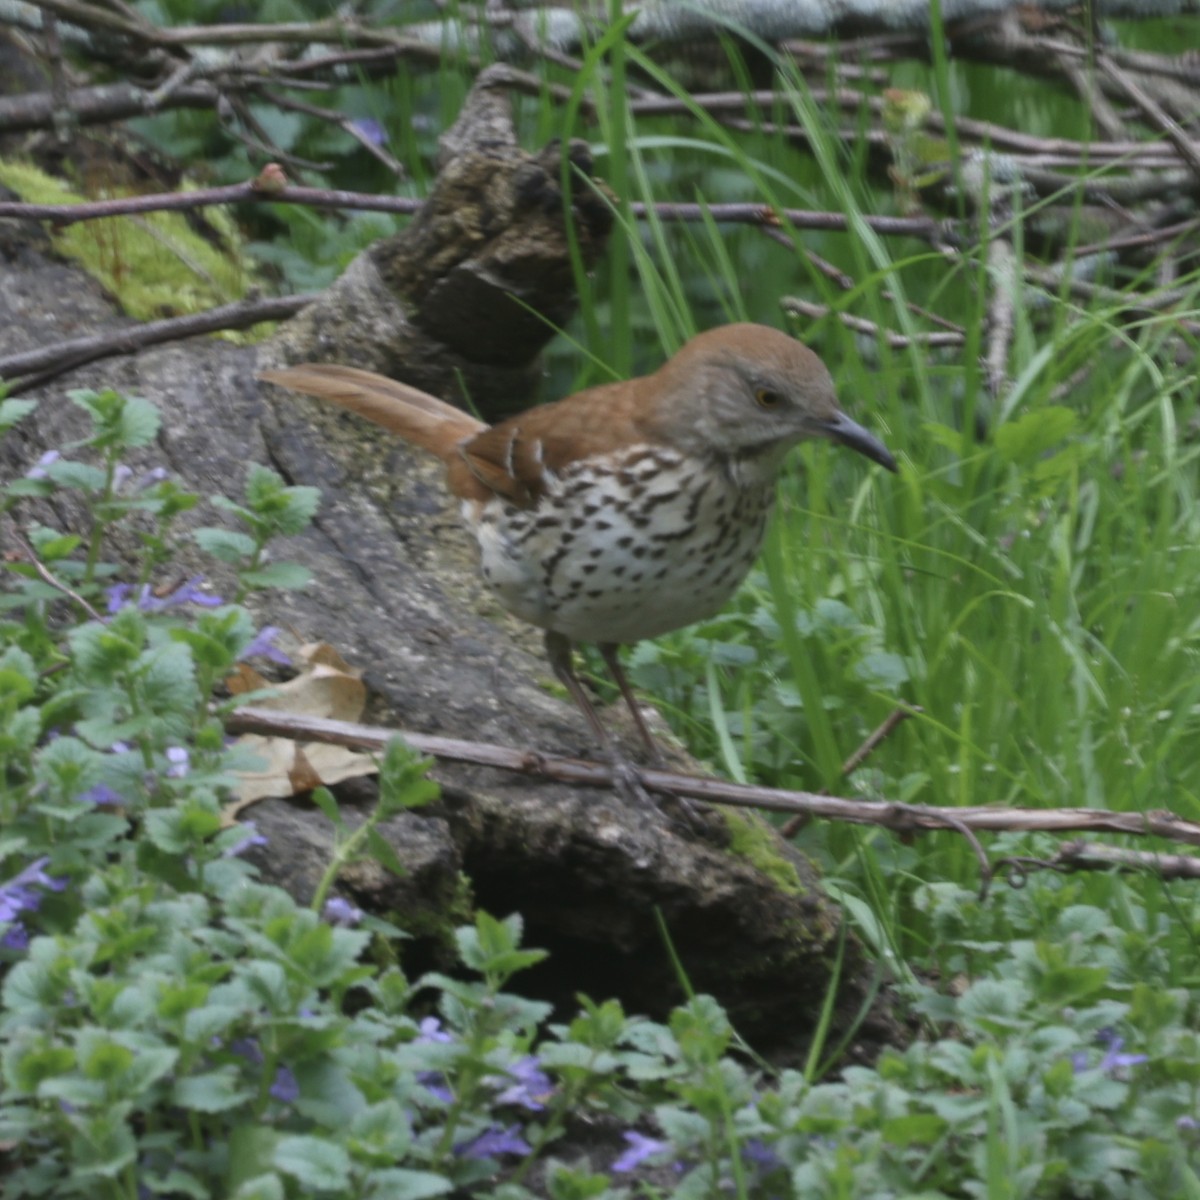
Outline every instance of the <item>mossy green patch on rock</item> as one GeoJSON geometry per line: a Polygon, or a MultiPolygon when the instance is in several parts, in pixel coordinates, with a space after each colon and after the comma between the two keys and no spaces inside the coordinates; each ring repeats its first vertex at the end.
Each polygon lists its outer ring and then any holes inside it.
{"type": "Polygon", "coordinates": [[[746,859],[759,871],[774,881],[780,890],[790,895],[801,895],[805,890],[796,867],[780,852],[772,829],[764,820],[754,814],[726,810],[724,816],[731,833],[730,852],[746,859]]]}
{"type": "MultiPolygon", "coordinates": [[[[217,238],[209,240],[194,230],[182,213],[162,212],[82,221],[48,231],[56,251],[81,266],[120,302],[127,315],[143,320],[188,314],[240,299],[255,280],[243,254],[236,227],[228,213],[210,206],[204,216],[217,238]]],[[[64,182],[27,163],[0,159],[0,182],[28,203],[78,205],[95,198],[83,197],[64,182]]],[[[245,333],[229,332],[234,340],[249,340],[245,333]]],[[[266,336],[260,326],[257,336],[266,336]]]]}

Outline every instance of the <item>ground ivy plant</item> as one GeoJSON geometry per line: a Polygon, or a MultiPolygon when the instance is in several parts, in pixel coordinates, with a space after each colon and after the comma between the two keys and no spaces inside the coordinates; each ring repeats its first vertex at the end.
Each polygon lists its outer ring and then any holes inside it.
{"type": "MultiPolygon", "coordinates": [[[[1155,984],[1168,976],[1182,913],[1122,892],[1123,928],[1057,876],[995,891],[987,905],[954,884],[927,880],[912,895],[935,939],[926,956],[939,986],[910,977],[897,993],[915,1019],[908,1044],[882,1049],[872,1064],[778,1071],[747,1055],[718,1002],[698,994],[660,1023],[581,996],[574,1014],[554,1013],[513,986],[544,953],[523,945],[521,917],[480,914],[456,933],[458,970],[408,977],[398,932],[336,894],[337,871],[359,854],[387,855],[373,831],[381,818],[434,797],[425,764],[397,742],[382,755],[379,804],[367,822],[343,838],[310,905],[262,882],[242,851],[261,838],[250,822],[226,828],[221,807],[245,755],[224,737],[221,681],[241,658],[280,654],[241,601],[252,589],[302,584],[302,570],[270,560],[271,540],[304,528],[318,498],[252,467],[240,502],[220,505],[239,525],[190,534],[237,578],[231,603],[171,569],[180,517],[199,501],[161,471],[131,472],[123,458],[154,443],[158,416],[149,404],[110,392],[74,394],[92,432],[65,453],[49,451],[20,479],[0,485],[0,508],[19,535],[18,552],[4,555],[0,605],[0,1179],[5,1197],[401,1199],[442,1195],[569,1200],[631,1196],[955,1199],[1200,1197],[1200,1047],[1191,992],[1155,984]],[[92,520],[85,530],[57,529],[33,519],[38,502],[59,492],[81,495],[92,520]],[[135,531],[141,556],[119,567],[105,549],[117,526],[135,531]]],[[[0,401],[0,433],[29,413],[27,401],[0,401]]],[[[317,799],[336,820],[332,796],[317,799]]]]}

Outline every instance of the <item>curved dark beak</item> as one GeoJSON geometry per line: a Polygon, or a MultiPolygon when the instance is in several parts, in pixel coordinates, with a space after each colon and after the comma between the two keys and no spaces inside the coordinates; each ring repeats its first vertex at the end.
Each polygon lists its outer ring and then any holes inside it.
{"type": "Polygon", "coordinates": [[[860,453],[893,472],[899,471],[896,460],[881,441],[874,435],[840,411],[836,416],[820,424],[821,433],[860,453]]]}

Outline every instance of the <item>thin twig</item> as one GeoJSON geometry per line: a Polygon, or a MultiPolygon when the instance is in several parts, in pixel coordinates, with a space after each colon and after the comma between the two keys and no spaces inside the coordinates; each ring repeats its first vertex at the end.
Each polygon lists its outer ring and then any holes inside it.
{"type": "MultiPolygon", "coordinates": [[[[411,214],[423,205],[422,199],[293,186],[287,185],[276,190],[264,188],[256,181],[183,193],[163,193],[76,204],[30,204],[22,202],[0,202],[0,217],[53,220],[63,225],[95,218],[165,210],[188,210],[214,204],[269,202],[411,214]]],[[[844,213],[791,209],[774,209],[753,203],[660,203],[649,206],[639,201],[630,205],[633,215],[643,219],[651,208],[662,221],[699,222],[710,219],[724,223],[777,225],[782,219],[797,228],[844,232],[851,227],[844,213]]],[[[947,233],[940,223],[925,217],[862,216],[862,220],[877,233],[931,240],[945,239],[947,233]]]]}
{"type": "Polygon", "coordinates": [[[846,759],[841,768],[841,776],[848,777],[854,773],[866,760],[904,721],[921,714],[924,710],[918,705],[896,707],[875,730],[871,732],[858,748],[846,759]]]}
{"type": "Polygon", "coordinates": [[[999,859],[993,866],[994,874],[1006,874],[1011,886],[1022,887],[1030,870],[1046,870],[1067,873],[1083,870],[1095,871],[1152,872],[1164,881],[1200,879],[1200,859],[1191,856],[1132,850],[1087,843],[1080,840],[1063,844],[1052,858],[1016,855],[999,859]]]}
{"type": "Polygon", "coordinates": [[[856,333],[877,339],[881,337],[894,349],[904,349],[914,344],[926,347],[961,347],[965,341],[965,333],[944,331],[918,333],[910,336],[901,334],[889,329],[880,329],[876,322],[796,297],[785,297],[780,302],[782,309],[790,315],[802,316],[812,320],[818,320],[833,316],[847,328],[856,333]]]}
{"type": "Polygon", "coordinates": [[[187,211],[212,205],[243,203],[286,203],[322,208],[344,208],[356,210],[412,214],[423,205],[423,199],[389,196],[287,185],[277,190],[263,187],[257,179],[245,183],[178,193],[160,193],[75,204],[29,204],[21,202],[0,202],[0,217],[51,220],[61,225],[67,225],[83,220],[156,211],[187,211]]]}
{"type": "Polygon", "coordinates": [[[76,603],[90,618],[102,623],[104,618],[86,599],[56,577],[39,558],[34,548],[19,530],[14,529],[11,533],[26,558],[44,582],[76,603]]]}
{"type": "Polygon", "coordinates": [[[989,242],[987,256],[988,275],[991,285],[991,300],[988,307],[987,350],[985,357],[985,376],[992,399],[1001,399],[1008,387],[1008,359],[1013,333],[1018,275],[1015,256],[1008,239],[997,236],[989,242]]]}
{"type": "MultiPolygon", "coordinates": [[[[849,778],[866,760],[891,734],[904,721],[923,712],[920,706],[913,705],[908,707],[898,707],[892,711],[878,727],[868,735],[860,745],[843,763],[840,774],[844,778],[849,778]]],[[[786,839],[792,839],[811,819],[806,815],[799,815],[791,818],[780,827],[780,835],[786,839]]],[[[824,789],[821,794],[829,794],[824,789]]]]}
{"type": "Polygon", "coordinates": [[[1109,55],[1102,52],[1097,55],[1097,65],[1133,102],[1150,121],[1157,126],[1200,179],[1200,146],[1193,142],[1186,132],[1135,79],[1115,63],[1109,55]]]}
{"type": "Polygon", "coordinates": [[[406,170],[396,159],[373,140],[361,129],[355,119],[347,117],[336,111],[267,91],[263,96],[282,109],[300,112],[335,126],[355,140],[393,174],[402,179],[406,177],[406,170]]]}
{"type": "Polygon", "coordinates": [[[52,344],[44,347],[0,358],[0,377],[14,382],[8,394],[27,390],[84,364],[107,357],[135,353],[149,346],[226,329],[241,329],[263,322],[288,318],[312,301],[316,294],[302,294],[297,296],[245,300],[189,315],[140,324],[52,344]],[[36,379],[27,378],[40,371],[36,379]]]}
{"type": "MultiPolygon", "coordinates": [[[[980,806],[945,809],[886,801],[856,800],[783,789],[754,786],[648,768],[638,768],[639,781],[649,790],[703,801],[791,814],[801,813],[854,824],[879,826],[907,835],[948,829],[981,832],[1021,831],[1034,833],[1101,832],[1133,836],[1153,836],[1200,847],[1200,825],[1165,810],[1135,813],[1077,808],[1038,809],[980,806]]],[[[401,737],[418,752],[446,760],[480,765],[581,786],[612,788],[615,775],[610,765],[491,744],[383,728],[246,706],[227,715],[224,722],[231,733],[251,733],[346,746],[372,752],[381,751],[392,738],[401,737]]]]}
{"type": "Polygon", "coordinates": [[[1177,237],[1181,238],[1200,230],[1200,219],[1195,218],[1188,219],[1142,233],[1107,239],[1103,242],[1075,247],[1074,252],[1075,259],[1083,259],[1089,256],[1102,253],[1118,253],[1122,251],[1150,247],[1177,237]]]}

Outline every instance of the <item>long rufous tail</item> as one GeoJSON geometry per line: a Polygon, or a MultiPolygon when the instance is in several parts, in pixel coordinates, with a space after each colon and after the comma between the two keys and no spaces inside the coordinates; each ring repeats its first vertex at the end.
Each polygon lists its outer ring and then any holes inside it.
{"type": "Polygon", "coordinates": [[[489,427],[485,423],[423,391],[372,372],[333,364],[300,364],[261,372],[259,379],[326,400],[351,411],[416,445],[430,451],[450,463],[459,444],[489,427]]]}

